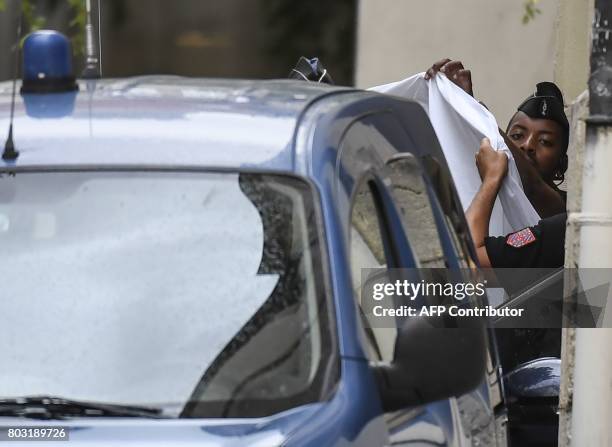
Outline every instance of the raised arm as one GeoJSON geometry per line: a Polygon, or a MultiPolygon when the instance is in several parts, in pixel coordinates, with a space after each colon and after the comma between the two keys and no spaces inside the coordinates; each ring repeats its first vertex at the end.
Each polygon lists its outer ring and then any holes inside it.
{"type": "MultiPolygon", "coordinates": [[[[511,152],[516,163],[525,195],[541,217],[548,217],[565,212],[565,202],[556,189],[544,180],[527,155],[507,136],[505,132],[499,129],[500,133],[511,152]]],[[[445,74],[450,80],[473,97],[473,88],[470,70],[464,68],[462,62],[445,58],[434,63],[425,73],[425,79],[431,79],[439,73],[445,74]]]]}
{"type": "Polygon", "coordinates": [[[481,267],[492,267],[486,250],[485,239],[489,234],[489,225],[495,200],[508,170],[508,157],[502,152],[495,151],[492,147],[489,140],[486,138],[482,140],[480,148],[476,155],[476,162],[482,181],[481,187],[475,196],[466,213],[466,218],[475,247],[477,256],[481,267]]]}

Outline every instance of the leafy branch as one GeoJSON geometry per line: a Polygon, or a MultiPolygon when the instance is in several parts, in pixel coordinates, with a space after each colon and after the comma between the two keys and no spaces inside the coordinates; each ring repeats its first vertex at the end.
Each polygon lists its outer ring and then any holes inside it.
{"type": "Polygon", "coordinates": [[[85,31],[87,20],[87,15],[83,0],[67,0],[73,12],[74,16],[69,25],[77,30],[71,37],[77,55],[83,55],[85,50],[85,31]]]}
{"type": "MultiPolygon", "coordinates": [[[[86,18],[86,8],[83,0],[65,0],[68,4],[70,8],[72,17],[69,23],[70,28],[74,31],[70,36],[75,53],[78,55],[84,54],[84,50],[86,18]]],[[[33,0],[21,0],[20,4],[22,9],[23,18],[24,34],[42,29],[46,26],[47,21],[43,13],[38,12],[33,0]]],[[[0,0],[0,12],[6,11],[6,0],[0,0]]],[[[58,2],[53,2],[51,7],[56,8],[58,2]]]]}
{"type": "Polygon", "coordinates": [[[540,0],[525,0],[524,5],[524,12],[522,20],[522,24],[527,24],[531,21],[535,19],[536,15],[541,14],[541,10],[537,6],[540,0]]]}
{"type": "Polygon", "coordinates": [[[36,9],[30,0],[23,0],[21,4],[23,16],[24,24],[30,32],[36,31],[41,29],[45,27],[46,19],[41,15],[37,15],[36,9]]]}

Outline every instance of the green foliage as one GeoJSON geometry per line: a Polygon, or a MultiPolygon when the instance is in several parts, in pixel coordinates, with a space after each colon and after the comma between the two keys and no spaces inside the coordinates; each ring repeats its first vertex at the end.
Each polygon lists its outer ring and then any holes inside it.
{"type": "Polygon", "coordinates": [[[527,24],[531,21],[535,19],[536,15],[541,14],[541,10],[537,6],[539,0],[525,0],[524,5],[524,14],[522,20],[522,24],[527,24]]]}
{"type": "Polygon", "coordinates": [[[36,9],[30,0],[22,0],[21,4],[23,14],[24,24],[28,31],[29,32],[35,31],[44,28],[46,21],[43,15],[37,15],[36,9]]]}
{"type": "MultiPolygon", "coordinates": [[[[75,54],[80,55],[84,54],[84,48],[86,17],[85,0],[65,0],[68,4],[71,10],[73,16],[69,24],[72,31],[70,36],[75,54]]],[[[47,21],[44,14],[37,10],[36,3],[34,0],[20,0],[23,16],[23,28],[22,33],[24,36],[31,32],[42,29],[46,26],[47,21]]],[[[61,1],[54,1],[47,4],[50,9],[54,9],[60,6],[61,1]]],[[[6,10],[6,0],[0,0],[0,12],[6,10]]]]}
{"type": "Polygon", "coordinates": [[[69,25],[77,31],[71,36],[72,40],[72,44],[77,54],[81,55],[84,54],[85,48],[85,30],[87,19],[86,9],[83,0],[67,0],[73,12],[74,16],[69,25]]]}

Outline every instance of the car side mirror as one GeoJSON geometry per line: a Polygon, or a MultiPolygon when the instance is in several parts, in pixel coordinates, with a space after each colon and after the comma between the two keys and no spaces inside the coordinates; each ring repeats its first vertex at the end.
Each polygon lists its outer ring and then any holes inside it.
{"type": "Polygon", "coordinates": [[[405,320],[398,332],[395,345],[394,358],[392,364],[379,364],[374,367],[382,400],[383,407],[386,412],[395,411],[409,406],[420,405],[442,399],[463,394],[477,387],[485,378],[487,348],[485,323],[479,318],[463,318],[449,322],[459,327],[449,327],[448,317],[412,317],[405,320]]]}

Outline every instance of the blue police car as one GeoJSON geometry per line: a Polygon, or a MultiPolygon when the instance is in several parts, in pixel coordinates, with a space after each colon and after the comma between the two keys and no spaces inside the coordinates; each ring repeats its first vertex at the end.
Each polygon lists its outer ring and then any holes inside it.
{"type": "MultiPolygon", "coordinates": [[[[432,446],[505,445],[503,389],[498,378],[494,343],[482,325],[460,328],[434,327],[415,318],[396,328],[374,328],[361,307],[361,270],[424,267],[456,269],[473,265],[467,228],[444,157],[424,111],[414,103],[359,90],[292,81],[232,81],[153,76],[114,80],[78,80],[78,87],[67,71],[52,72],[44,54],[28,61],[26,39],[25,76],[13,103],[11,82],[0,83],[0,128],[9,128],[14,105],[12,144],[0,162],[0,231],[2,284],[0,306],[0,438],[42,437],[41,427],[69,436],[71,445],[94,441],[115,445],[154,442],[233,446],[432,446]]],[[[57,36],[42,33],[32,35],[54,55],[57,36]]]]}

